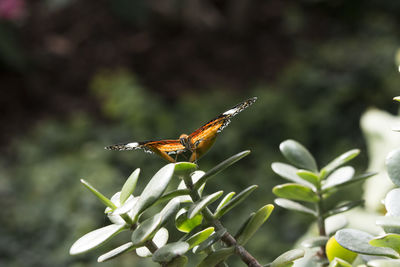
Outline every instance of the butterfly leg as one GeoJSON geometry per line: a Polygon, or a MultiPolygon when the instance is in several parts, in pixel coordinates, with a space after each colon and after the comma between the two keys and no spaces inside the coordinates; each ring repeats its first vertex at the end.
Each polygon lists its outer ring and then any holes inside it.
{"type": "Polygon", "coordinates": [[[164,159],[169,162],[174,163],[176,162],[176,159],[173,158],[165,152],[158,149],[154,147],[151,148],[151,149],[154,153],[158,155],[164,159]]]}

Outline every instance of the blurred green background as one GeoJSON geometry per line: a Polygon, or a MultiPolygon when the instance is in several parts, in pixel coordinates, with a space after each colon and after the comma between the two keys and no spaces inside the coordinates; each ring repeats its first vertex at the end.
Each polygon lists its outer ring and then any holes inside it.
{"type": "MultiPolygon", "coordinates": [[[[355,162],[361,173],[368,164],[363,136],[359,128],[359,118],[371,106],[395,112],[398,106],[390,100],[397,95],[400,78],[394,59],[400,37],[400,2],[391,0],[352,1],[340,0],[264,0],[185,0],[148,1],[144,0],[40,0],[36,1],[0,0],[0,200],[3,206],[0,218],[0,265],[5,266],[95,266],[97,256],[113,247],[109,244],[86,255],[69,257],[68,251],[73,242],[84,233],[108,224],[103,207],[78,181],[83,177],[110,198],[137,166],[142,169],[139,190],[164,163],[160,158],[140,152],[116,152],[103,150],[104,146],[119,142],[176,138],[183,132],[189,133],[236,103],[253,96],[258,96],[258,102],[234,119],[206,156],[199,161],[200,168],[205,170],[237,152],[250,149],[253,153],[208,183],[205,193],[220,190],[237,192],[252,184],[259,184],[259,189],[236,212],[223,218],[223,223],[234,233],[248,214],[274,199],[270,188],[283,181],[271,173],[270,163],[282,159],[278,147],[280,142],[288,138],[299,140],[312,151],[321,165],[350,148],[361,148],[363,152],[355,162]]],[[[308,227],[309,218],[276,208],[267,224],[246,246],[263,264],[289,249],[308,227]]],[[[157,266],[149,260],[141,260],[133,252],[101,266],[157,266]]],[[[114,246],[130,239],[122,235],[112,242],[114,246]]],[[[171,230],[171,240],[179,237],[176,231],[171,230]]],[[[236,259],[232,259],[233,266],[244,266],[236,259]]]]}

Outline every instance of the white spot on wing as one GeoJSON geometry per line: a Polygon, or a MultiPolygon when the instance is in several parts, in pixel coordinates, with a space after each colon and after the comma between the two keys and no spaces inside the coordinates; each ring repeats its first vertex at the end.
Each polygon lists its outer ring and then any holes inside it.
{"type": "Polygon", "coordinates": [[[223,115],[231,115],[238,111],[238,108],[234,108],[232,109],[231,109],[223,113],[223,115]]]}
{"type": "Polygon", "coordinates": [[[138,142],[137,142],[131,142],[133,143],[129,143],[125,145],[127,148],[132,148],[130,149],[137,148],[139,144],[138,142]]]}

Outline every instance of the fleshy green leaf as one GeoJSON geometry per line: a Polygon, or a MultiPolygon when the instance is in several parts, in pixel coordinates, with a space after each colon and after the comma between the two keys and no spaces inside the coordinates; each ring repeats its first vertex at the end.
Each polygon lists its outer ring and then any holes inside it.
{"type": "Polygon", "coordinates": [[[340,245],[345,248],[354,252],[367,255],[384,256],[392,258],[398,258],[399,254],[393,250],[389,248],[376,247],[369,245],[369,241],[375,237],[365,232],[359,230],[351,229],[344,229],[337,232],[336,231],[335,238],[340,245]]]}
{"type": "Polygon", "coordinates": [[[313,172],[306,170],[298,170],[296,173],[300,178],[312,184],[316,187],[318,187],[320,183],[319,178],[319,176],[313,172]]]}
{"type": "Polygon", "coordinates": [[[103,244],[114,236],[123,231],[127,229],[126,225],[111,224],[111,225],[106,226],[93,231],[86,234],[77,240],[71,247],[69,253],[72,255],[83,253],[95,248],[103,244]]]}
{"type": "Polygon", "coordinates": [[[186,241],[189,245],[189,249],[190,249],[198,245],[207,239],[214,231],[214,227],[209,227],[193,235],[186,240],[186,241]]]}
{"type": "Polygon", "coordinates": [[[160,198],[156,201],[154,205],[156,205],[164,202],[176,197],[186,196],[190,194],[190,190],[188,189],[178,189],[166,193],[160,198]]]}
{"type": "Polygon", "coordinates": [[[400,254],[400,234],[386,234],[378,237],[376,237],[369,242],[372,246],[381,247],[387,247],[391,248],[400,254]]]}
{"type": "Polygon", "coordinates": [[[257,185],[253,185],[245,189],[234,197],[216,212],[214,216],[215,218],[219,218],[229,211],[231,209],[238,205],[240,203],[250,195],[258,186],[257,185]]]}
{"type": "MultiPolygon", "coordinates": [[[[163,246],[167,243],[169,236],[168,230],[166,228],[162,227],[163,228],[160,228],[154,236],[152,240],[154,244],[158,247],[162,247],[163,246]]],[[[136,249],[136,252],[139,257],[148,257],[152,256],[152,254],[148,248],[144,246],[136,249]]]]}
{"type": "Polygon", "coordinates": [[[189,248],[189,244],[186,242],[180,242],[182,241],[178,242],[170,243],[162,247],[155,251],[152,257],[152,260],[156,262],[168,262],[170,261],[177,256],[181,256],[187,252],[189,248]]]}
{"type": "Polygon", "coordinates": [[[314,203],[319,201],[319,199],[317,195],[313,192],[313,190],[305,186],[297,184],[289,183],[285,184],[284,184],[276,186],[272,190],[275,195],[282,198],[287,198],[287,199],[304,201],[314,203]]]}
{"type": "Polygon", "coordinates": [[[291,165],[284,163],[279,162],[275,162],[271,164],[271,166],[272,170],[277,174],[283,178],[284,178],[292,182],[300,184],[315,190],[315,186],[311,183],[310,182],[306,181],[298,176],[297,173],[299,170],[291,165]]]}
{"type": "Polygon", "coordinates": [[[268,218],[272,212],[274,208],[273,204],[268,204],[260,209],[255,213],[246,225],[243,230],[241,234],[238,236],[237,241],[240,244],[244,245],[254,234],[263,224],[268,218]]]}
{"type": "Polygon", "coordinates": [[[190,232],[196,227],[202,223],[203,217],[200,213],[191,219],[188,219],[187,214],[187,208],[183,208],[177,212],[175,219],[175,225],[178,230],[185,233],[189,233],[190,232]]]}
{"type": "Polygon", "coordinates": [[[113,210],[117,208],[117,206],[113,203],[106,197],[102,194],[90,184],[86,181],[84,179],[80,179],[81,183],[88,189],[104,204],[108,207],[112,209],[113,210]]]}
{"type": "Polygon", "coordinates": [[[353,167],[349,166],[345,166],[337,169],[330,174],[324,182],[323,186],[322,187],[323,190],[328,188],[335,187],[336,185],[344,183],[352,179],[354,175],[355,171],[353,167]]]}
{"type": "Polygon", "coordinates": [[[223,248],[216,251],[210,254],[200,262],[200,264],[196,266],[198,267],[206,267],[215,266],[222,261],[226,260],[226,259],[234,253],[234,247],[230,247],[226,248],[223,248]]]}
{"type": "Polygon", "coordinates": [[[348,223],[346,216],[342,215],[334,215],[336,216],[332,216],[325,219],[325,227],[327,235],[330,236],[337,232],[339,230],[344,228],[348,223]]]}
{"type": "Polygon", "coordinates": [[[216,214],[222,207],[226,205],[227,201],[228,203],[236,193],[235,192],[231,192],[227,194],[221,201],[218,205],[215,211],[216,214]]]}
{"type": "Polygon", "coordinates": [[[315,216],[313,217],[317,217],[317,212],[297,202],[286,199],[281,198],[277,198],[274,202],[279,206],[287,209],[297,211],[303,213],[309,214],[315,216]]]}
{"type": "Polygon", "coordinates": [[[314,171],[312,172],[317,172],[318,170],[316,162],[314,158],[308,150],[302,145],[296,141],[292,140],[286,140],[280,144],[280,150],[287,160],[296,166],[304,169],[314,171]]]}
{"type": "Polygon", "coordinates": [[[108,260],[112,259],[126,252],[133,250],[135,247],[132,242],[129,242],[116,248],[98,257],[97,261],[100,262],[104,262],[108,260]]]}
{"type": "Polygon", "coordinates": [[[395,188],[397,189],[392,189],[392,190],[388,192],[385,198],[385,206],[389,216],[400,216],[400,188],[395,188]]]}
{"type": "Polygon", "coordinates": [[[204,197],[197,202],[193,204],[192,205],[189,209],[188,212],[188,218],[191,219],[197,215],[199,213],[208,205],[212,203],[218,199],[223,193],[223,191],[219,191],[204,197]]]}
{"type": "Polygon", "coordinates": [[[172,200],[168,202],[166,206],[163,208],[159,214],[161,215],[161,225],[164,225],[170,217],[178,211],[180,204],[180,203],[178,199],[172,199],[172,200]]]}
{"type": "Polygon", "coordinates": [[[246,150],[246,151],[241,152],[225,160],[205,173],[199,180],[199,181],[195,183],[194,188],[194,189],[198,189],[209,179],[218,173],[241,159],[246,156],[250,154],[250,150],[246,150]]]}
{"type": "Polygon", "coordinates": [[[319,237],[315,237],[309,238],[305,240],[301,243],[302,246],[306,248],[310,248],[324,246],[328,241],[329,237],[325,236],[317,236],[319,237]]]}
{"type": "Polygon", "coordinates": [[[174,174],[178,176],[182,176],[189,175],[197,169],[197,165],[193,163],[189,162],[179,162],[175,164],[174,174]]]}
{"type": "Polygon", "coordinates": [[[278,257],[272,262],[270,266],[273,267],[280,267],[289,266],[287,265],[293,262],[293,261],[303,257],[305,253],[306,252],[302,249],[294,249],[284,253],[278,257]]]}
{"type": "Polygon", "coordinates": [[[208,248],[216,242],[220,240],[221,238],[227,231],[224,227],[223,229],[218,230],[218,231],[213,233],[203,242],[198,246],[193,249],[194,254],[195,253],[198,253],[208,248]]]}
{"type": "Polygon", "coordinates": [[[330,263],[328,267],[352,267],[352,265],[346,261],[342,259],[338,258],[334,258],[330,263]]]}
{"type": "Polygon", "coordinates": [[[188,258],[185,256],[181,256],[174,258],[174,259],[166,264],[166,267],[182,267],[186,266],[187,261],[188,263],[188,258]]]}
{"type": "Polygon", "coordinates": [[[141,223],[139,225],[133,232],[131,237],[133,245],[137,246],[141,246],[147,241],[151,239],[156,232],[158,228],[161,224],[161,221],[162,217],[160,213],[154,216],[147,219],[141,223]]]}
{"type": "Polygon", "coordinates": [[[146,209],[159,199],[167,187],[173,175],[175,165],[171,163],[172,164],[168,164],[159,170],[152,178],[146,186],[143,191],[137,203],[133,209],[133,213],[134,221],[136,221],[139,215],[146,209]]]}
{"type": "Polygon", "coordinates": [[[344,186],[365,180],[377,174],[376,173],[370,172],[369,172],[355,177],[351,179],[340,183],[336,183],[331,186],[331,185],[325,183],[322,187],[323,193],[327,192],[329,190],[334,187],[336,189],[340,188],[344,186]]]}
{"type": "Polygon", "coordinates": [[[325,175],[329,174],[330,173],[337,168],[351,160],[357,156],[360,152],[360,150],[358,149],[353,149],[351,150],[346,152],[341,155],[333,160],[320,171],[326,174],[325,175]]]}
{"type": "MultiPolygon", "coordinates": [[[[191,179],[193,184],[196,184],[199,179],[203,177],[205,173],[204,171],[198,170],[196,171],[194,171],[190,176],[191,179]]],[[[189,195],[186,196],[180,196],[179,198],[182,203],[194,203],[189,195]]],[[[178,190],[181,189],[187,189],[186,185],[183,179],[182,180],[178,186],[178,190]]],[[[197,190],[198,193],[201,197],[205,184],[206,183],[203,183],[197,190]]]]}
{"type": "Polygon", "coordinates": [[[391,259],[376,259],[378,260],[374,260],[368,261],[368,266],[371,267],[400,267],[400,259],[395,260],[391,259]]]}
{"type": "Polygon", "coordinates": [[[138,167],[129,177],[124,184],[121,190],[120,199],[120,203],[122,206],[125,202],[133,192],[136,186],[137,181],[140,173],[140,169],[138,167]]]}
{"type": "Polygon", "coordinates": [[[349,210],[355,207],[362,205],[365,202],[362,200],[357,200],[359,201],[354,201],[348,202],[344,204],[338,206],[328,211],[327,213],[323,214],[323,217],[326,218],[349,210]]]}
{"type": "Polygon", "coordinates": [[[391,216],[382,216],[377,218],[376,223],[377,225],[382,227],[387,233],[395,233],[400,234],[400,215],[399,217],[391,216]]]}
{"type": "Polygon", "coordinates": [[[394,184],[400,187],[400,149],[396,149],[396,150],[391,151],[388,155],[386,159],[386,165],[388,174],[390,178],[394,184]]]}

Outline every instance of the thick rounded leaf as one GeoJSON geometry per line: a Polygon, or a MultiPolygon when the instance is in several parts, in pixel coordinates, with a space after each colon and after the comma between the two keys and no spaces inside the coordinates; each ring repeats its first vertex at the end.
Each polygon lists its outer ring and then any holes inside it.
{"type": "Polygon", "coordinates": [[[391,248],[400,254],[400,234],[386,234],[378,237],[376,237],[369,242],[372,246],[381,247],[387,247],[391,248]]]}
{"type": "Polygon", "coordinates": [[[244,190],[238,194],[223,206],[218,210],[216,212],[214,215],[215,218],[219,218],[236,206],[249,196],[258,186],[256,185],[252,185],[244,190]]]}
{"type": "Polygon", "coordinates": [[[188,251],[190,245],[186,242],[173,242],[175,243],[170,243],[162,247],[155,251],[152,257],[152,260],[156,262],[167,262],[171,261],[174,257],[180,256],[184,254],[188,251]]]}
{"type": "Polygon", "coordinates": [[[131,237],[133,244],[133,245],[138,246],[142,245],[148,240],[152,238],[158,228],[161,224],[162,215],[158,214],[153,217],[151,217],[147,219],[141,223],[139,225],[133,232],[131,237]]]}
{"type": "Polygon", "coordinates": [[[316,190],[314,185],[311,183],[299,177],[297,173],[299,170],[291,165],[284,163],[279,162],[275,162],[271,164],[271,166],[272,170],[277,174],[283,178],[284,178],[292,182],[300,184],[310,188],[314,190],[316,190]]]}
{"type": "MultiPolygon", "coordinates": [[[[203,177],[205,173],[204,171],[197,170],[190,175],[193,184],[196,184],[199,179],[203,177]]],[[[180,201],[180,202],[191,203],[193,202],[191,197],[188,194],[187,196],[183,196],[179,197],[180,201]]],[[[183,179],[179,184],[178,186],[178,190],[182,189],[186,189],[188,190],[184,181],[183,179]]],[[[205,184],[206,183],[203,183],[197,191],[201,197],[205,184]]]]}
{"type": "Polygon", "coordinates": [[[177,189],[166,193],[154,203],[156,205],[162,203],[171,199],[174,198],[178,197],[179,201],[182,202],[186,202],[186,198],[185,200],[183,196],[184,196],[190,199],[191,200],[190,195],[189,197],[190,191],[189,189],[177,189]],[[181,200],[184,199],[183,201],[181,200]]]}
{"type": "Polygon", "coordinates": [[[273,267],[284,267],[293,262],[293,261],[303,257],[305,253],[306,252],[302,249],[294,249],[284,253],[278,257],[272,262],[270,266],[273,267]]]}
{"type": "Polygon", "coordinates": [[[342,259],[338,258],[334,258],[330,263],[328,267],[352,267],[352,265],[346,261],[342,259]]]}
{"type": "Polygon", "coordinates": [[[234,247],[229,247],[227,248],[223,248],[216,251],[210,254],[205,258],[201,261],[197,267],[208,267],[215,266],[222,261],[226,260],[229,256],[233,255],[234,251],[234,247]]]}
{"type": "Polygon", "coordinates": [[[208,248],[216,242],[220,240],[222,237],[227,231],[224,227],[223,229],[218,230],[218,231],[213,233],[203,242],[198,246],[193,249],[194,254],[195,253],[198,253],[208,248]]]}
{"type": "Polygon", "coordinates": [[[292,140],[286,140],[280,144],[280,150],[287,160],[296,166],[304,169],[314,171],[312,172],[316,172],[318,171],[316,162],[314,158],[308,150],[302,145],[296,141],[292,140]]]}
{"type": "Polygon", "coordinates": [[[328,176],[323,185],[322,188],[324,190],[328,188],[335,187],[336,185],[344,183],[352,179],[354,175],[355,171],[353,167],[349,166],[345,166],[337,169],[328,176]]]}
{"type": "Polygon", "coordinates": [[[339,230],[342,229],[347,226],[348,222],[346,216],[342,215],[334,215],[336,216],[332,216],[325,219],[325,227],[327,235],[330,236],[335,233],[339,230]]]}
{"type": "Polygon", "coordinates": [[[398,258],[399,254],[393,250],[389,248],[375,247],[369,244],[369,241],[373,239],[373,236],[365,232],[359,230],[351,229],[344,229],[339,231],[335,234],[335,238],[340,245],[345,248],[354,252],[367,255],[384,256],[392,258],[398,258]]]}
{"type": "Polygon", "coordinates": [[[400,149],[396,149],[396,150],[390,152],[387,157],[386,160],[386,165],[388,174],[390,178],[394,184],[400,187],[400,149]]]}
{"type": "Polygon", "coordinates": [[[161,225],[164,225],[170,217],[178,211],[180,205],[180,201],[177,199],[172,199],[161,211],[159,214],[161,215],[161,225]]]}
{"type": "Polygon", "coordinates": [[[193,218],[203,210],[208,205],[212,203],[218,199],[223,193],[223,191],[219,191],[204,197],[197,202],[193,204],[192,205],[189,209],[188,212],[188,218],[191,219],[193,218]]]}
{"type": "Polygon", "coordinates": [[[389,216],[400,216],[400,188],[396,188],[388,192],[385,198],[385,206],[389,216]]]}
{"type": "Polygon", "coordinates": [[[320,180],[318,175],[313,172],[306,170],[298,170],[296,173],[300,178],[312,184],[316,187],[318,187],[320,183],[320,180]]]}
{"type": "Polygon", "coordinates": [[[104,262],[108,260],[112,259],[126,252],[133,250],[135,247],[132,242],[129,242],[116,248],[98,257],[97,261],[100,262],[104,262]]]}
{"type": "Polygon", "coordinates": [[[337,189],[344,186],[358,182],[363,181],[377,174],[373,172],[369,172],[355,177],[349,180],[344,181],[344,182],[332,184],[332,185],[324,183],[326,184],[322,185],[322,192],[324,193],[330,190],[331,189],[337,189]]]}
{"type": "Polygon", "coordinates": [[[372,260],[368,262],[368,266],[373,267],[400,267],[400,259],[395,260],[393,259],[378,259],[376,260],[372,260]]]}
{"type": "Polygon", "coordinates": [[[188,258],[185,256],[180,256],[175,258],[171,261],[169,262],[164,266],[169,267],[182,267],[186,266],[187,261],[188,263],[188,258]]]}
{"type": "Polygon", "coordinates": [[[175,219],[175,225],[178,230],[185,233],[189,233],[190,232],[196,227],[202,223],[203,217],[201,214],[197,214],[196,216],[191,219],[188,219],[187,214],[187,208],[183,208],[177,212],[175,219]]]}
{"type": "Polygon", "coordinates": [[[270,204],[268,204],[257,211],[248,222],[239,236],[238,235],[237,242],[240,244],[244,245],[254,234],[263,224],[268,218],[272,212],[274,208],[274,206],[270,204]]]}
{"type": "Polygon", "coordinates": [[[377,225],[382,227],[387,233],[395,233],[400,234],[400,217],[384,216],[382,216],[377,218],[376,223],[377,225]]]}
{"type": "Polygon", "coordinates": [[[351,150],[346,152],[336,158],[323,168],[321,171],[322,172],[326,174],[328,174],[330,173],[337,168],[351,160],[357,156],[360,152],[360,150],[358,149],[353,149],[351,150]]]}
{"type": "Polygon", "coordinates": [[[221,200],[216,209],[215,212],[216,213],[224,206],[225,206],[226,203],[229,202],[236,193],[235,192],[231,192],[229,193],[221,200]]]}
{"type": "Polygon", "coordinates": [[[133,192],[136,186],[137,181],[140,173],[140,169],[138,167],[136,170],[132,172],[132,173],[126,181],[123,186],[121,190],[120,199],[120,203],[122,206],[125,202],[133,192]]]}
{"type": "Polygon", "coordinates": [[[138,215],[142,213],[145,209],[152,205],[155,201],[159,199],[167,187],[173,175],[175,165],[171,163],[172,164],[168,164],[159,170],[152,178],[146,186],[143,191],[137,203],[134,207],[133,213],[134,217],[134,221],[137,221],[138,215]]]}
{"type": "Polygon", "coordinates": [[[304,201],[308,202],[315,203],[319,201],[319,197],[313,192],[313,190],[305,186],[297,184],[287,183],[289,184],[284,184],[276,186],[272,190],[275,195],[282,198],[287,198],[287,199],[304,201]]]}
{"type": "MultiPolygon", "coordinates": [[[[161,227],[154,236],[152,240],[157,247],[161,247],[165,245],[167,243],[169,236],[168,229],[161,227]]],[[[152,254],[148,248],[144,246],[136,249],[136,252],[139,257],[148,257],[152,256],[152,254]]]]}
{"type": "Polygon", "coordinates": [[[122,231],[127,229],[126,225],[111,224],[111,225],[106,226],[93,231],[86,234],[77,240],[71,247],[69,253],[72,255],[80,254],[81,253],[86,252],[101,245],[122,231]]]}
{"type": "Polygon", "coordinates": [[[112,210],[116,209],[117,207],[114,203],[102,194],[90,184],[86,181],[84,179],[80,179],[81,183],[88,189],[104,204],[112,210]]]}
{"type": "Polygon", "coordinates": [[[327,242],[329,238],[326,236],[317,236],[319,237],[314,237],[304,240],[301,244],[302,246],[306,248],[310,248],[324,246],[327,242]]]}
{"type": "Polygon", "coordinates": [[[250,154],[250,150],[246,150],[246,151],[241,152],[225,160],[205,173],[194,185],[194,189],[198,189],[209,179],[221,171],[240,160],[241,159],[250,154]]]}
{"type": "Polygon", "coordinates": [[[295,211],[312,215],[315,217],[317,217],[317,212],[297,202],[286,199],[281,198],[277,198],[274,202],[279,206],[283,208],[284,208],[295,211]]]}
{"type": "Polygon", "coordinates": [[[196,164],[189,162],[179,162],[175,164],[175,167],[174,174],[180,177],[187,175],[189,175],[194,172],[197,168],[198,167],[196,164]]]}
{"type": "Polygon", "coordinates": [[[209,227],[193,235],[186,240],[186,241],[189,245],[189,249],[190,249],[198,245],[207,239],[214,231],[214,227],[209,227]]]}
{"type": "Polygon", "coordinates": [[[359,200],[357,201],[353,201],[342,204],[328,211],[327,213],[323,214],[324,219],[325,218],[347,211],[355,207],[362,205],[364,202],[363,200],[359,200]]]}
{"type": "Polygon", "coordinates": [[[111,214],[114,215],[119,215],[127,213],[134,207],[139,199],[139,197],[133,197],[129,199],[128,199],[123,205],[114,210],[111,214]]]}

